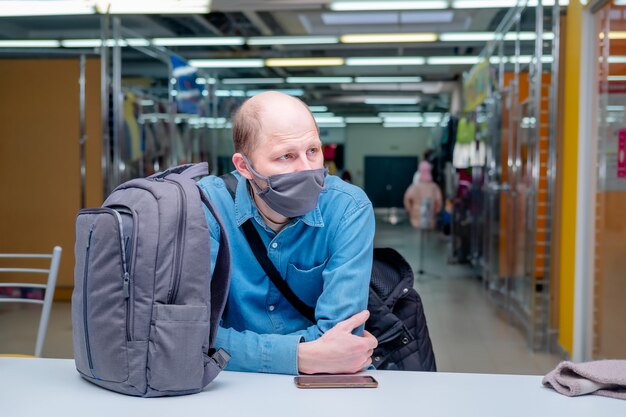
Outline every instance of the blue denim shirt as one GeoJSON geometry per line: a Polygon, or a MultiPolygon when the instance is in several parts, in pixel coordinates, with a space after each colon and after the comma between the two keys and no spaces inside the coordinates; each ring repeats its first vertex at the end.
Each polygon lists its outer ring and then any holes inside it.
{"type": "MultiPolygon", "coordinates": [[[[333,176],[327,176],[316,208],[303,216],[295,218],[278,233],[273,232],[263,221],[248,190],[248,181],[234,171],[239,182],[234,203],[221,178],[211,176],[203,178],[199,183],[216,207],[226,227],[231,246],[232,260],[231,286],[221,325],[217,334],[216,347],[224,349],[232,355],[227,370],[291,374],[298,374],[297,349],[299,342],[315,340],[335,325],[367,307],[372,261],[375,223],[372,205],[362,190],[333,176]],[[312,323],[295,310],[272,283],[258,263],[239,226],[251,217],[267,247],[269,257],[295,294],[307,304],[315,307],[316,323],[312,323]]],[[[214,267],[219,243],[219,227],[211,214],[205,209],[210,231],[212,263],[214,267]]],[[[362,325],[354,334],[362,335],[362,325]]]]}

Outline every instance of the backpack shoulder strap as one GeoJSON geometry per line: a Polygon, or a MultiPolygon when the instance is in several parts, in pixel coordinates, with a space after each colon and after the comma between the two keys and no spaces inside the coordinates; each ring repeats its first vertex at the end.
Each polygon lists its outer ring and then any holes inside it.
{"type": "Polygon", "coordinates": [[[205,193],[198,184],[198,188],[202,202],[209,210],[217,222],[220,228],[220,243],[213,275],[211,281],[211,322],[209,342],[209,347],[213,347],[219,323],[218,321],[221,317],[226,303],[230,281],[231,261],[228,238],[226,233],[226,229],[217,211],[209,200],[205,193]]]}
{"type": "MultiPolygon", "coordinates": [[[[247,241],[253,252],[258,262],[273,283],[287,300],[299,313],[310,321],[315,323],[315,309],[305,303],[293,292],[267,255],[267,249],[262,240],[251,219],[247,219],[241,226],[247,241]]],[[[237,178],[231,172],[221,176],[233,200],[235,199],[235,193],[238,182],[237,178]]]]}
{"type": "Polygon", "coordinates": [[[235,200],[237,185],[238,185],[238,181],[236,177],[231,173],[227,173],[219,177],[224,181],[224,182],[228,191],[233,199],[234,200],[235,200]]]}

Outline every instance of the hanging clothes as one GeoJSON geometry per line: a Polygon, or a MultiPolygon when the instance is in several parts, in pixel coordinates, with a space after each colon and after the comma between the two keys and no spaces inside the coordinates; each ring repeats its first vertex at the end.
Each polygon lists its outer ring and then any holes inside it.
{"type": "Polygon", "coordinates": [[[472,143],[475,139],[476,133],[476,126],[474,120],[468,120],[465,116],[459,120],[457,128],[457,136],[456,140],[457,144],[468,144],[472,143]]]}
{"type": "Polygon", "coordinates": [[[141,142],[141,135],[138,123],[135,109],[137,105],[136,101],[136,97],[133,93],[127,92],[124,97],[123,109],[124,121],[124,127],[128,152],[128,160],[133,161],[140,159],[142,155],[141,142]]]}

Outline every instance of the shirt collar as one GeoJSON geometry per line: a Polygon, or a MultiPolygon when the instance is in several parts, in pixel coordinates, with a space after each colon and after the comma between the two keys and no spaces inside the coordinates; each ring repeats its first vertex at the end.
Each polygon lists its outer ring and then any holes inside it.
{"type": "MultiPolygon", "coordinates": [[[[238,179],[238,183],[235,195],[235,217],[238,227],[239,227],[250,218],[254,217],[263,224],[262,218],[249,192],[247,179],[236,171],[233,171],[234,176],[238,179]]],[[[316,207],[302,216],[292,219],[291,224],[296,224],[300,221],[309,226],[314,227],[324,227],[324,224],[318,200],[316,207]]]]}

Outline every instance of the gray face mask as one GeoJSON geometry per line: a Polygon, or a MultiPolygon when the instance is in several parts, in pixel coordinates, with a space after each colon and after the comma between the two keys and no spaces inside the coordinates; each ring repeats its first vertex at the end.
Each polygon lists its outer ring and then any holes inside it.
{"type": "Polygon", "coordinates": [[[259,197],[273,210],[286,217],[297,217],[305,214],[314,209],[316,206],[321,192],[324,187],[324,183],[327,172],[326,168],[307,170],[269,176],[264,176],[255,171],[246,157],[244,155],[244,160],[248,168],[257,180],[264,181],[267,185],[265,189],[260,188],[256,181],[251,181],[259,197]]]}

